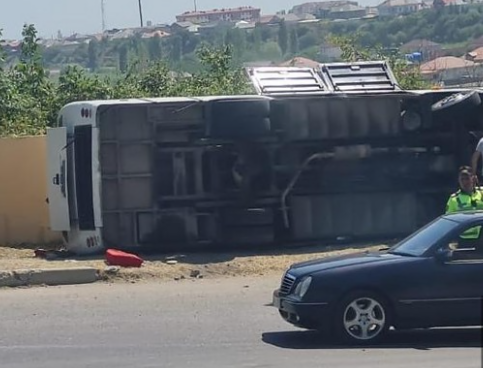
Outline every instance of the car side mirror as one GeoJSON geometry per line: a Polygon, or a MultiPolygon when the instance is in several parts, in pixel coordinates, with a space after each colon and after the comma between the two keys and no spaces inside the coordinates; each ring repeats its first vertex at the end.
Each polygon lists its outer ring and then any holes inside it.
{"type": "Polygon", "coordinates": [[[453,250],[451,249],[439,249],[435,254],[435,258],[442,263],[450,261],[453,257],[453,250]]]}

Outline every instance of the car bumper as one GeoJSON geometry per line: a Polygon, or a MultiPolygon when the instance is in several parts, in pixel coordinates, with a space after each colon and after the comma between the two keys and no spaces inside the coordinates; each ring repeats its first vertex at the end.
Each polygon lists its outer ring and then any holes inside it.
{"type": "Polygon", "coordinates": [[[273,298],[272,303],[275,308],[277,308],[282,318],[287,322],[295,326],[308,329],[314,329],[323,330],[328,327],[330,321],[329,304],[324,302],[316,303],[307,303],[301,302],[288,295],[280,295],[279,291],[275,290],[273,293],[273,298]]]}

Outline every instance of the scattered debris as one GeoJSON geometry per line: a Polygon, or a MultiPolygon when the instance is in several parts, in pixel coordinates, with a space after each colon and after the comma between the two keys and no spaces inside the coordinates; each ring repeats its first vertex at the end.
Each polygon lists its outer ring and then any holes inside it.
{"type": "Polygon", "coordinates": [[[74,256],[74,253],[66,250],[65,249],[55,250],[47,250],[40,248],[39,248],[34,251],[35,257],[44,259],[49,260],[66,259],[70,257],[74,256]]]}
{"type": "Polygon", "coordinates": [[[185,255],[172,255],[174,256],[169,256],[165,257],[166,262],[167,261],[171,261],[173,260],[175,261],[179,259],[180,258],[184,258],[187,256],[185,255]]]}
{"type": "MultiPolygon", "coordinates": [[[[33,252],[36,248],[19,248],[0,246],[0,281],[2,277],[1,271],[10,272],[16,270],[48,268],[66,268],[84,266],[99,269],[100,280],[115,282],[129,282],[133,280],[169,280],[186,278],[196,282],[203,278],[235,277],[244,276],[270,275],[274,273],[280,275],[291,264],[330,256],[357,253],[367,250],[377,251],[388,244],[359,244],[355,246],[333,246],[329,248],[324,245],[301,249],[287,250],[282,251],[278,254],[268,254],[254,255],[250,252],[199,253],[188,254],[181,260],[179,256],[177,264],[167,264],[165,257],[154,256],[144,260],[140,268],[131,267],[127,268],[114,264],[108,265],[103,253],[102,257],[83,258],[61,259],[47,262],[44,258],[34,257],[33,252]],[[109,266],[121,267],[119,272],[112,274],[103,271],[109,266]],[[191,270],[196,270],[203,276],[198,278],[190,277],[191,270]],[[248,261],[251,257],[252,261],[248,261]]],[[[37,248],[49,249],[56,249],[48,246],[41,246],[37,248]]],[[[61,255],[67,255],[63,251],[61,255]]]]}
{"type": "Polygon", "coordinates": [[[122,251],[114,249],[108,249],[106,252],[106,262],[108,265],[112,265],[124,267],[140,267],[144,261],[143,259],[136,255],[122,251]]]}
{"type": "Polygon", "coordinates": [[[167,260],[166,263],[172,265],[176,264],[179,262],[176,260],[167,260]]]}
{"type": "Polygon", "coordinates": [[[192,270],[190,274],[190,277],[195,278],[201,278],[204,276],[202,276],[200,271],[198,270],[192,270]]]}
{"type": "Polygon", "coordinates": [[[105,268],[104,271],[106,274],[113,275],[117,274],[120,270],[120,267],[116,266],[109,266],[105,268]]]}

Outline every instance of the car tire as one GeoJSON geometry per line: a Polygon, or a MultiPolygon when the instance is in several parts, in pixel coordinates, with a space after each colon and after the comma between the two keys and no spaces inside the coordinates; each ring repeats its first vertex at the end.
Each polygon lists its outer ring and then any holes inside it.
{"type": "Polygon", "coordinates": [[[392,315],[389,304],[384,297],[374,292],[361,290],[349,293],[341,300],[336,309],[333,330],[337,338],[344,343],[363,345],[371,344],[379,342],[388,332],[391,322],[392,315]],[[372,333],[370,329],[373,325],[377,328],[372,333]]]}
{"type": "Polygon", "coordinates": [[[465,105],[472,106],[479,106],[481,103],[481,99],[479,93],[476,91],[472,91],[468,92],[462,92],[453,94],[446,97],[438,101],[432,105],[432,112],[439,112],[444,110],[445,112],[454,107],[460,107],[465,105]]]}

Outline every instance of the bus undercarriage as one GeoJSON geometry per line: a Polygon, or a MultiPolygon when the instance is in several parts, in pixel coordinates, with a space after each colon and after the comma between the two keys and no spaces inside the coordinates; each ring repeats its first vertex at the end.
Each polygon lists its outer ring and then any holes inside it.
{"type": "MultiPolygon", "coordinates": [[[[447,197],[457,187],[456,174],[458,166],[468,164],[481,131],[483,114],[479,92],[450,90],[416,91],[401,91],[386,63],[327,64],[318,70],[299,68],[258,68],[247,71],[259,95],[151,102],[126,105],[121,103],[98,108],[97,115],[99,134],[99,174],[101,187],[102,237],[104,247],[130,250],[137,249],[160,251],[203,250],[214,247],[229,249],[245,246],[291,245],[330,242],[343,239],[372,241],[406,235],[444,212],[447,197]]],[[[94,229],[91,166],[93,151],[90,143],[92,126],[75,126],[72,177],[76,184],[72,195],[77,203],[76,225],[80,231],[94,229]]]]}

